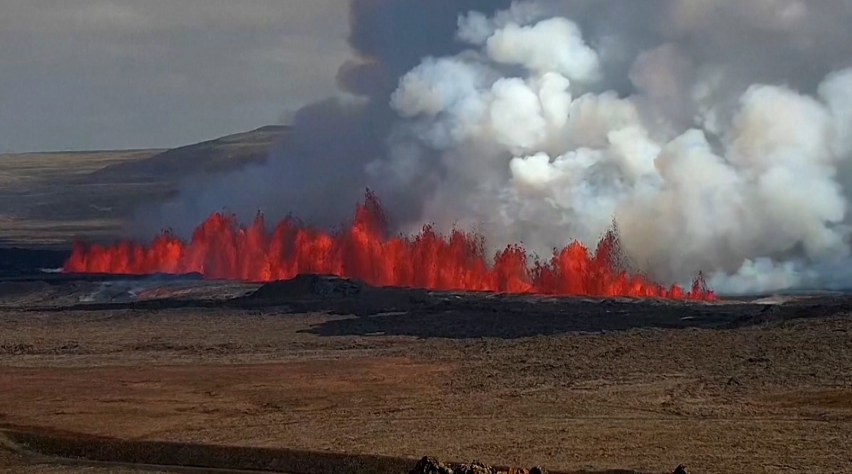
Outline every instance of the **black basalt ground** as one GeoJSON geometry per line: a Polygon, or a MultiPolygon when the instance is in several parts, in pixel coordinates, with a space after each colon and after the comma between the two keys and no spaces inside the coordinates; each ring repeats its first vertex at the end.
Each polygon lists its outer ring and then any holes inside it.
{"type": "MultiPolygon", "coordinates": [[[[727,329],[852,312],[852,295],[842,293],[778,298],[770,300],[755,298],[709,302],[630,298],[553,297],[472,292],[429,291],[421,289],[372,287],[361,282],[325,275],[301,275],[291,280],[251,285],[235,282],[218,282],[223,287],[236,288],[234,297],[219,299],[192,296],[192,284],[209,287],[214,282],[202,281],[201,275],[112,275],[44,273],[42,264],[51,263],[52,255],[7,249],[3,255],[12,255],[0,267],[0,297],[20,290],[20,284],[49,286],[53,288],[82,284],[122,284],[131,288],[136,283],[167,290],[173,285],[180,285],[187,297],[170,297],[168,291],[159,291],[164,296],[144,298],[131,297],[102,300],[88,296],[63,307],[79,311],[98,311],[112,309],[153,310],[176,308],[233,308],[289,314],[324,312],[331,314],[357,316],[353,318],[336,318],[309,330],[314,335],[329,336],[383,334],[429,338],[512,338],[582,332],[620,331],[647,327],[677,329],[688,328],[727,329]]],[[[30,305],[26,310],[36,311],[63,309],[53,306],[30,305]]]]}

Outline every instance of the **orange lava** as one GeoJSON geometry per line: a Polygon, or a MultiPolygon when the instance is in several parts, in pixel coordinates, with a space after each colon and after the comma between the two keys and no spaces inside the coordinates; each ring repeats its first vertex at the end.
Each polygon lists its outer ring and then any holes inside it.
{"type": "Polygon", "coordinates": [[[309,228],[292,219],[281,220],[270,235],[260,214],[249,227],[238,227],[235,217],[216,213],[196,228],[188,243],[165,231],[146,246],[127,241],[108,246],[75,244],[71,255],[63,267],[65,272],[86,273],[139,274],[163,273],[176,274],[197,272],[210,279],[233,279],[261,282],[288,279],[305,273],[328,274],[361,280],[371,285],[554,295],[623,296],[703,300],[714,300],[714,294],[706,288],[700,275],[688,291],[676,285],[666,287],[617,269],[618,237],[613,231],[604,236],[593,253],[576,241],[554,254],[549,261],[528,265],[528,255],[521,246],[513,245],[497,253],[490,265],[485,255],[484,239],[477,234],[454,231],[448,236],[439,235],[428,225],[415,237],[386,238],[387,226],[381,206],[375,196],[368,192],[364,204],[358,204],[353,223],[343,231],[333,234],[309,228]]]}

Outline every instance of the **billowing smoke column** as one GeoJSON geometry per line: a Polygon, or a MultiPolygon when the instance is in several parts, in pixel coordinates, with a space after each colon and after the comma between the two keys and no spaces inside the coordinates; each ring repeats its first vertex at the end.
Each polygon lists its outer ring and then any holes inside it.
{"type": "Polygon", "coordinates": [[[306,108],[297,115],[293,137],[266,165],[187,189],[175,202],[146,216],[159,226],[198,221],[224,206],[244,215],[260,208],[273,216],[293,210],[312,224],[329,225],[341,220],[369,185],[382,197],[399,231],[414,232],[428,222],[445,232],[455,227],[480,231],[495,250],[517,242],[544,257],[576,238],[592,247],[616,220],[629,261],[659,281],[689,282],[700,270],[710,275],[711,286],[723,293],[743,293],[808,287],[825,288],[851,285],[848,201],[852,188],[852,68],[852,3],[845,0],[802,1],[798,0],[574,0],[513,3],[483,1],[353,0],[351,42],[364,60],[341,67],[340,84],[359,100],[334,100],[306,108]]]}
{"type": "Polygon", "coordinates": [[[474,12],[460,18],[458,36],[473,48],[457,56],[427,59],[402,78],[390,104],[406,120],[393,131],[390,158],[372,164],[375,174],[391,182],[434,180],[437,187],[426,203],[425,218],[441,223],[477,223],[493,243],[524,242],[527,247],[542,252],[560,245],[568,234],[589,242],[599,237],[616,217],[627,254],[659,278],[684,280],[704,268],[714,272],[717,286],[730,291],[795,284],[808,264],[847,256],[846,199],[836,171],[850,152],[852,114],[852,69],[829,74],[810,97],[783,85],[749,85],[732,108],[725,110],[724,89],[731,86],[722,68],[696,74],[676,45],[668,43],[639,55],[629,73],[637,92],[626,97],[611,91],[593,92],[604,79],[604,57],[589,45],[577,24],[559,15],[540,19],[533,5],[526,4],[490,17],[474,12]],[[678,114],[670,107],[689,108],[691,119],[678,125],[678,114]]]}

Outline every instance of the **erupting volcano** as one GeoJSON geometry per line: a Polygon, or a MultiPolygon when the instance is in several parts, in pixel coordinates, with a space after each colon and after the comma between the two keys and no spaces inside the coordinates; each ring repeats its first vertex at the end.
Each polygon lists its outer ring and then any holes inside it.
{"type": "Polygon", "coordinates": [[[630,275],[619,267],[619,245],[617,233],[611,231],[604,236],[593,254],[577,241],[554,253],[550,262],[528,265],[528,255],[521,246],[512,245],[497,253],[489,266],[485,253],[484,238],[477,234],[454,231],[448,236],[440,235],[429,225],[413,238],[387,238],[387,221],[378,199],[368,190],[364,204],[357,205],[354,221],[344,230],[331,234],[307,227],[289,218],[278,223],[270,235],[260,213],[249,227],[239,227],[234,216],[215,213],[196,229],[190,242],[184,242],[168,232],[162,233],[147,246],[125,241],[107,247],[77,243],[64,267],[65,272],[131,274],[198,272],[210,279],[235,279],[260,282],[289,279],[299,274],[328,274],[357,279],[376,286],[392,286],[447,290],[461,290],[558,295],[623,296],[709,300],[715,298],[699,275],[688,292],[676,285],[665,287],[648,281],[640,275],[630,275]]]}

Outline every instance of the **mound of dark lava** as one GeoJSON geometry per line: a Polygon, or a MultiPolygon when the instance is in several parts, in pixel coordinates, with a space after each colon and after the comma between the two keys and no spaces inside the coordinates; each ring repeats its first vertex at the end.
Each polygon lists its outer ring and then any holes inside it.
{"type": "Polygon", "coordinates": [[[358,281],[327,275],[319,275],[308,274],[299,275],[292,279],[273,282],[265,284],[251,295],[249,300],[269,302],[308,299],[320,297],[327,298],[335,298],[358,297],[368,286],[358,281]]]}
{"type": "Polygon", "coordinates": [[[325,313],[356,318],[334,318],[308,330],[313,334],[325,336],[383,334],[418,337],[465,338],[491,337],[514,338],[577,332],[618,331],[642,327],[671,328],[731,328],[852,312],[852,295],[832,294],[770,298],[749,298],[708,302],[659,299],[584,297],[548,297],[526,294],[503,294],[482,292],[444,291],[390,287],[373,287],[362,282],[326,275],[301,275],[289,280],[261,284],[229,281],[203,280],[200,274],[176,275],[116,275],[45,273],[44,269],[58,266],[62,253],[8,249],[0,253],[0,305],[33,311],[64,309],[95,311],[115,309],[158,310],[173,308],[240,309],[288,314],[325,313]]]}
{"type": "Polygon", "coordinates": [[[270,308],[291,313],[322,312],[339,315],[354,315],[358,318],[333,319],[310,330],[314,335],[331,336],[380,334],[422,337],[457,338],[499,337],[510,338],[577,332],[618,331],[641,327],[722,329],[777,322],[791,319],[817,317],[852,311],[852,297],[846,295],[777,299],[722,301],[712,303],[656,299],[622,298],[552,297],[528,295],[441,291],[387,287],[377,288],[355,281],[330,276],[304,275],[295,279],[265,284],[254,292],[227,303],[248,308],[270,308]]]}

